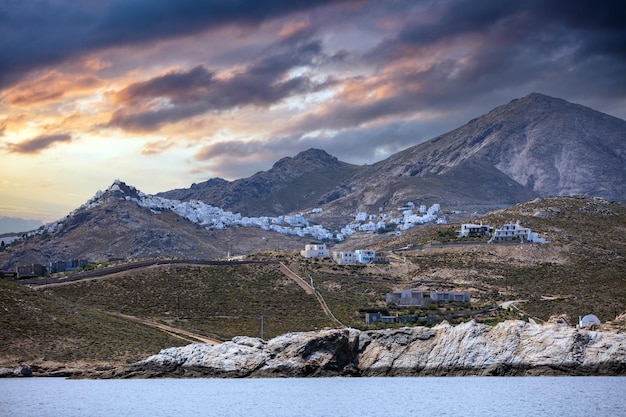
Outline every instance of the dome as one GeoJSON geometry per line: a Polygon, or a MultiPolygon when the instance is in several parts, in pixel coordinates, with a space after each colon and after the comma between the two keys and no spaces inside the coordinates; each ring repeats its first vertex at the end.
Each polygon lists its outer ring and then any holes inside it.
{"type": "Polygon", "coordinates": [[[592,314],[587,314],[589,315],[586,315],[580,319],[579,324],[582,327],[584,327],[591,324],[599,324],[601,323],[597,316],[596,316],[592,314]]]}

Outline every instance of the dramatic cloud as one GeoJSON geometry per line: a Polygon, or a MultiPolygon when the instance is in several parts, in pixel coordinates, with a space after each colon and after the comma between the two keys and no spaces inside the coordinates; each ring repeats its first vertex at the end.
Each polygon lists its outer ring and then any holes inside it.
{"type": "MultiPolygon", "coordinates": [[[[114,179],[132,176],[137,187],[161,192],[165,184],[155,184],[155,172],[178,188],[214,176],[238,179],[270,167],[279,159],[310,148],[320,148],[349,163],[374,163],[398,151],[455,128],[501,104],[535,91],[584,105],[626,119],[626,9],[619,0],[592,3],[560,0],[506,0],[483,2],[472,0],[387,0],[240,1],[160,0],[46,0],[0,1],[0,135],[3,144],[0,151],[11,154],[0,175],[14,182],[34,174],[26,169],[41,151],[62,143],[65,156],[90,164],[95,190],[114,179]]],[[[46,158],[52,172],[68,171],[57,169],[53,158],[46,158]]]]}
{"type": "Polygon", "coordinates": [[[315,83],[305,76],[286,77],[290,69],[314,64],[316,59],[321,56],[321,46],[314,42],[302,46],[292,51],[259,59],[244,70],[226,78],[220,78],[202,66],[198,66],[186,72],[171,72],[144,82],[132,84],[117,94],[116,101],[125,105],[114,113],[108,125],[121,127],[127,130],[144,131],[154,130],[167,123],[172,123],[207,112],[228,110],[250,105],[266,107],[292,95],[315,91],[328,85],[324,82],[315,83]]]}
{"type": "Polygon", "coordinates": [[[52,71],[28,80],[29,81],[11,89],[1,98],[8,103],[16,106],[27,107],[34,104],[44,102],[55,101],[75,92],[91,90],[100,85],[102,81],[92,75],[65,75],[56,71],[52,71]]]}
{"type": "Polygon", "coordinates": [[[55,1],[35,0],[24,2],[9,0],[0,4],[0,86],[15,82],[25,73],[39,67],[59,63],[64,60],[109,47],[118,47],[189,35],[231,24],[250,26],[257,25],[267,20],[333,3],[332,0],[293,1],[289,0],[249,1],[139,0],[82,1],[62,0],[55,1]]]}
{"type": "Polygon", "coordinates": [[[30,154],[36,154],[42,152],[42,151],[59,143],[67,143],[72,141],[71,135],[67,134],[56,134],[54,135],[45,135],[36,137],[16,144],[12,143],[7,145],[9,151],[13,153],[30,154]]]}

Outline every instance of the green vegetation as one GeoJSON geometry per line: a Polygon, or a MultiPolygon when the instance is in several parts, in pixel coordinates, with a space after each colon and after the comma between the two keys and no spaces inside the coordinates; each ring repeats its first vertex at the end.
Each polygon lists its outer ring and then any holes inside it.
{"type": "Polygon", "coordinates": [[[2,360],[9,362],[36,361],[46,361],[67,363],[85,361],[122,363],[128,361],[133,362],[154,353],[163,348],[188,343],[160,331],[115,317],[94,306],[87,306],[45,291],[36,291],[8,281],[0,280],[0,350],[2,354],[2,360]]]}

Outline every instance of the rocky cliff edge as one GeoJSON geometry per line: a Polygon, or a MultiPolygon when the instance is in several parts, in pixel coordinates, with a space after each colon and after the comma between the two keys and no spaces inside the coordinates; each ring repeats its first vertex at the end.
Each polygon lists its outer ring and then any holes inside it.
{"type": "Polygon", "coordinates": [[[127,367],[109,373],[103,377],[292,377],[317,376],[422,376],[445,375],[626,375],[626,334],[580,329],[561,324],[548,324],[542,325],[520,321],[509,321],[491,327],[471,322],[455,326],[444,323],[432,328],[418,327],[370,331],[361,331],[354,329],[337,329],[312,332],[286,334],[267,341],[248,337],[239,337],[219,345],[193,344],[182,347],[165,349],[158,354],[127,367]]]}

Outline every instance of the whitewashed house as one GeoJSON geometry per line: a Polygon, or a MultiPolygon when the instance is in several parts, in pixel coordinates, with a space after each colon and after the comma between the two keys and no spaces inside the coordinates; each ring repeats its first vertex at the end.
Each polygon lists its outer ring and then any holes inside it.
{"type": "Polygon", "coordinates": [[[356,261],[356,262],[364,264],[366,264],[374,262],[376,256],[376,252],[373,250],[356,250],[354,253],[356,261]]]}
{"type": "Polygon", "coordinates": [[[491,239],[489,241],[490,243],[495,242],[500,242],[517,240],[535,243],[545,243],[546,239],[538,236],[538,234],[525,227],[521,226],[519,220],[516,223],[510,222],[506,224],[501,228],[496,228],[491,239]]]}
{"type": "Polygon", "coordinates": [[[305,244],[305,249],[301,251],[301,255],[306,258],[327,258],[330,256],[330,252],[325,244],[305,244]]]}
{"type": "Polygon", "coordinates": [[[359,212],[355,217],[355,221],[358,222],[363,222],[367,220],[368,218],[368,214],[365,212],[359,212]]]}
{"type": "Polygon", "coordinates": [[[494,228],[488,225],[483,225],[482,222],[479,224],[462,224],[460,231],[457,231],[457,237],[487,237],[491,236],[491,235],[494,230],[494,228]]]}
{"type": "Polygon", "coordinates": [[[340,265],[351,265],[355,264],[355,260],[356,258],[354,252],[348,252],[336,251],[332,253],[332,257],[335,262],[340,265]]]}

